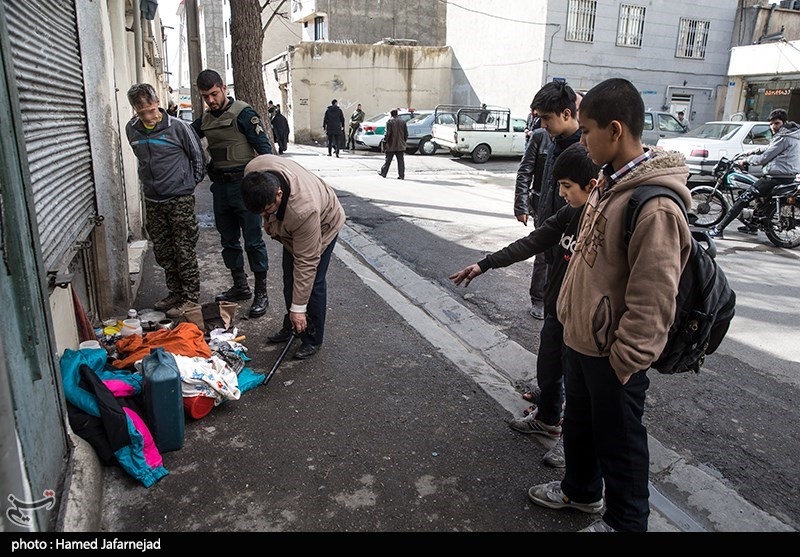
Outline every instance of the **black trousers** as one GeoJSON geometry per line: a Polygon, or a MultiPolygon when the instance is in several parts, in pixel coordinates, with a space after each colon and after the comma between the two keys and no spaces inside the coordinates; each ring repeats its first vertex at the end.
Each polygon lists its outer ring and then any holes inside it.
{"type": "Polygon", "coordinates": [[[387,176],[390,167],[393,159],[396,155],[397,160],[398,174],[399,178],[404,178],[404,173],[405,169],[404,162],[404,151],[385,151],[385,161],[381,169],[381,173],[384,177],[387,176]]]}
{"type": "MultiPolygon", "coordinates": [[[[306,308],[308,323],[307,329],[300,336],[301,342],[318,346],[323,343],[324,338],[327,303],[327,282],[326,277],[329,264],[338,236],[331,241],[322,254],[317,268],[313,286],[306,308]]],[[[294,277],[294,255],[284,247],[282,254],[283,292],[287,312],[284,318],[283,329],[291,329],[291,323],[289,319],[288,310],[292,304],[294,277]]]]}

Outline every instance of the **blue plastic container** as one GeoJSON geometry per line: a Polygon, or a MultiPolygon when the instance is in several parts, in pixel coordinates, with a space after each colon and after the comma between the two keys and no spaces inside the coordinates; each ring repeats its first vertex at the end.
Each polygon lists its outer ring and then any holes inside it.
{"type": "Polygon", "coordinates": [[[159,451],[163,453],[180,449],[183,445],[185,432],[185,422],[180,374],[174,356],[166,351],[161,347],[152,348],[149,355],[144,357],[142,361],[143,379],[143,397],[147,422],[159,451]]]}

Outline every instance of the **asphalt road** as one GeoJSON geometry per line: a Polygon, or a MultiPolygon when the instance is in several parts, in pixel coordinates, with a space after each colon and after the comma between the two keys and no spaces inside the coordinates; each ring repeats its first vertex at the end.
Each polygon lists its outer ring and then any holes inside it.
{"type": "MultiPolygon", "coordinates": [[[[560,478],[561,472],[541,465],[542,444],[509,429],[504,421],[526,406],[516,390],[533,380],[539,323],[527,314],[528,263],[492,271],[466,289],[454,287],[446,276],[528,232],[511,214],[515,160],[492,160],[481,166],[444,155],[407,157],[406,181],[376,177],[383,156],[364,150],[329,159],[320,148],[290,145],[288,154],[335,186],[349,217],[329,272],[329,333],[322,351],[309,361],[285,360],[269,383],[213,410],[209,416],[187,424],[184,448],[163,456],[169,475],[147,490],[117,469],[106,469],[100,527],[103,532],[298,532],[556,532],[577,530],[591,522],[589,515],[538,508],[527,501],[529,485],[560,478]]],[[[654,460],[650,466],[656,490],[650,531],[787,531],[800,525],[798,503],[797,436],[782,424],[797,423],[797,359],[788,343],[797,287],[780,280],[796,274],[797,254],[732,237],[720,242],[721,262],[739,295],[739,312],[727,340],[698,376],[665,377],[652,372],[646,417],[654,460]]],[[[281,326],[280,252],[276,243],[268,239],[271,261],[269,287],[272,303],[266,317],[248,321],[244,303],[237,323],[255,371],[268,371],[281,346],[266,344],[266,336],[281,326]]],[[[198,250],[204,279],[200,297],[206,302],[230,284],[222,264],[206,184],[198,188],[198,211],[204,225],[198,250]]],[[[149,307],[164,295],[163,275],[147,254],[136,308],[149,307]]]]}

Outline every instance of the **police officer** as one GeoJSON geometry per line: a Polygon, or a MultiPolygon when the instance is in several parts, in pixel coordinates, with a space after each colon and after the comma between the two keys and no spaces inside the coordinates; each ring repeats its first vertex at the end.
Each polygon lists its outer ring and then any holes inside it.
{"type": "Polygon", "coordinates": [[[200,136],[207,139],[211,162],[208,166],[208,175],[212,181],[213,207],[216,226],[221,237],[222,255],[225,266],[232,272],[233,286],[215,297],[217,301],[239,301],[254,297],[248,316],[255,318],[264,315],[269,304],[266,286],[268,266],[268,255],[262,232],[260,215],[248,212],[243,203],[240,190],[245,165],[257,155],[272,154],[272,148],[261,119],[254,109],[244,102],[227,96],[227,89],[219,74],[215,70],[206,69],[199,74],[195,83],[208,109],[192,125],[200,136]],[[250,269],[255,277],[255,290],[251,292],[244,266],[244,255],[246,251],[250,269]]]}

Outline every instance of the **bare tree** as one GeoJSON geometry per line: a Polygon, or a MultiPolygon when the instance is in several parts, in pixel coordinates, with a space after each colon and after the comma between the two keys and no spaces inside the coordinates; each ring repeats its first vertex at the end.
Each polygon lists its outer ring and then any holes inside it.
{"type": "Polygon", "coordinates": [[[230,3],[231,15],[231,60],[233,72],[236,97],[250,104],[262,118],[267,118],[267,103],[261,68],[261,56],[263,36],[261,21],[261,6],[258,0],[238,0],[230,3]]]}
{"type": "Polygon", "coordinates": [[[262,5],[258,0],[238,0],[230,2],[231,16],[231,59],[236,97],[250,104],[265,121],[265,129],[274,145],[274,139],[269,121],[266,96],[263,79],[261,53],[265,31],[276,16],[286,17],[277,11],[285,4],[286,0],[275,2],[268,0],[262,5]],[[261,13],[271,4],[277,4],[263,28],[261,22],[261,13]]]}

